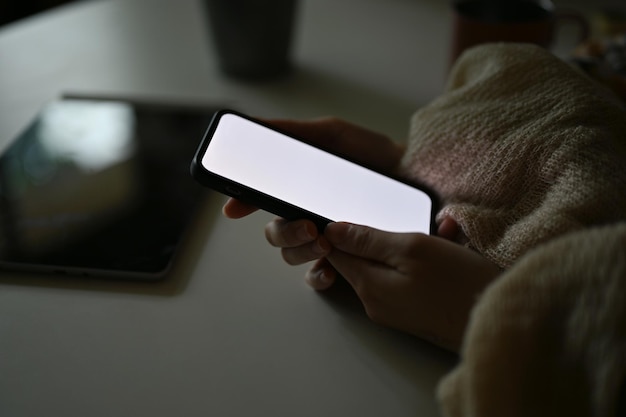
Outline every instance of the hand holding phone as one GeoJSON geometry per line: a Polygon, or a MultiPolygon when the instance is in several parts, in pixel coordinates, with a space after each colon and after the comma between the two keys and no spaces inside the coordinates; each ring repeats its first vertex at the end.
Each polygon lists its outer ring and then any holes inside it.
{"type": "Polygon", "coordinates": [[[383,174],[313,146],[241,114],[225,110],[216,113],[192,163],[192,173],[199,182],[242,201],[289,219],[305,218],[312,219],[321,229],[330,221],[345,221],[362,224],[388,231],[431,233],[434,209],[433,198],[429,192],[383,174]]]}

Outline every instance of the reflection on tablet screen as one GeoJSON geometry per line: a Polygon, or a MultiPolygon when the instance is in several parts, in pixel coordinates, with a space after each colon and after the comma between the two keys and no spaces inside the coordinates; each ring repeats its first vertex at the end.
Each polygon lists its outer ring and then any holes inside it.
{"type": "Polygon", "coordinates": [[[123,101],[66,99],[51,102],[0,157],[0,265],[25,269],[144,278],[152,278],[162,275],[167,269],[203,192],[189,176],[188,165],[196,146],[211,118],[212,110],[128,103],[123,101]]]}

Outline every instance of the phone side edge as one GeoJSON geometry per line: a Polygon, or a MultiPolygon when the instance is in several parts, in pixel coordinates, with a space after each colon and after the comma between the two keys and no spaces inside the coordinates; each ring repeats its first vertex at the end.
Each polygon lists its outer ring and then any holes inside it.
{"type": "Polygon", "coordinates": [[[250,118],[235,111],[225,109],[216,111],[205,134],[195,153],[190,165],[190,174],[199,184],[233,198],[239,199],[243,202],[257,207],[262,210],[266,211],[289,220],[304,219],[311,220],[321,232],[331,220],[307,211],[276,198],[211,172],[204,168],[202,161],[211,140],[211,137],[217,127],[217,123],[222,115],[227,114],[233,114],[240,115],[246,119],[250,118]]]}

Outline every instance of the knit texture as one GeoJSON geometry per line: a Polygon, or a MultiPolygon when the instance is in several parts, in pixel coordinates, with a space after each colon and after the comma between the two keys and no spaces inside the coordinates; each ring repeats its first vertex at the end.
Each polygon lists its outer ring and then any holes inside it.
{"type": "Polygon", "coordinates": [[[626,319],[626,222],[604,227],[587,229],[562,236],[530,251],[488,288],[473,311],[462,349],[462,362],[442,380],[438,388],[438,397],[445,417],[523,417],[585,416],[602,417],[622,416],[626,408],[626,319]]]}
{"type": "Polygon", "coordinates": [[[503,268],[508,268],[529,249],[564,233],[591,226],[611,223],[626,217],[626,113],[620,101],[601,89],[583,74],[539,47],[529,45],[495,44],[478,47],[466,52],[451,71],[445,94],[415,114],[412,120],[409,145],[402,164],[405,175],[438,191],[442,206],[437,219],[450,216],[462,226],[457,241],[476,250],[503,268]]]}
{"type": "Polygon", "coordinates": [[[439,384],[438,395],[445,417],[534,416],[613,416],[626,401],[619,398],[626,388],[626,163],[626,113],[621,103],[584,75],[537,46],[508,44],[480,46],[465,53],[452,70],[446,93],[416,113],[412,121],[411,138],[403,164],[406,175],[429,186],[440,194],[442,208],[437,217],[451,216],[462,226],[458,240],[505,268],[504,273],[483,292],[473,310],[463,343],[460,364],[439,384]]]}

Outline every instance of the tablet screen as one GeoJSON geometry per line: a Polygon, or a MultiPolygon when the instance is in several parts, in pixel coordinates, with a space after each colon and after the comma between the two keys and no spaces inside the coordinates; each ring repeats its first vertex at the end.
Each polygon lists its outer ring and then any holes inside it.
{"type": "Polygon", "coordinates": [[[190,179],[188,165],[197,144],[210,120],[213,110],[131,103],[125,101],[105,100],[63,99],[51,102],[0,156],[0,265],[6,268],[33,269],[56,272],[147,278],[160,277],[166,271],[200,200],[205,192],[190,179]]]}

